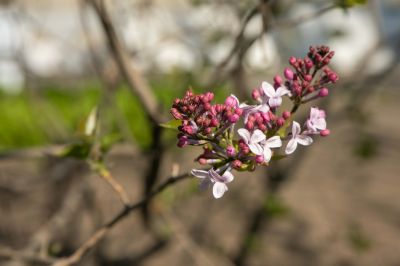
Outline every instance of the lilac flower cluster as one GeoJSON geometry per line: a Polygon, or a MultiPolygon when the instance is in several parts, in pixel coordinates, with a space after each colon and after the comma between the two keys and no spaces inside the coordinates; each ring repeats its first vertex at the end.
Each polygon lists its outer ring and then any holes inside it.
{"type": "Polygon", "coordinates": [[[300,58],[290,57],[289,62],[291,67],[286,68],[283,73],[284,78],[278,75],[274,77],[273,86],[267,82],[262,82],[261,86],[252,91],[252,97],[257,104],[250,105],[240,102],[235,95],[228,96],[223,104],[213,104],[214,94],[210,92],[198,95],[189,90],[183,98],[175,100],[170,112],[175,119],[181,121],[178,137],[178,146],[183,147],[187,145],[199,145],[203,147],[203,153],[196,159],[201,165],[211,165],[209,171],[193,169],[191,174],[201,179],[201,188],[206,188],[212,185],[214,198],[221,198],[228,189],[227,184],[234,180],[232,170],[243,171],[253,171],[257,166],[269,164],[272,159],[282,158],[294,152],[298,145],[308,146],[312,143],[314,135],[327,136],[331,133],[327,127],[325,111],[316,107],[311,107],[309,117],[302,125],[293,120],[293,115],[301,105],[316,99],[328,96],[329,90],[326,85],[337,82],[339,76],[327,66],[335,53],[325,46],[310,47],[306,58],[300,58]],[[292,102],[291,110],[278,110],[282,103],[284,97],[292,102]],[[235,127],[240,127],[236,132],[235,127]]]}

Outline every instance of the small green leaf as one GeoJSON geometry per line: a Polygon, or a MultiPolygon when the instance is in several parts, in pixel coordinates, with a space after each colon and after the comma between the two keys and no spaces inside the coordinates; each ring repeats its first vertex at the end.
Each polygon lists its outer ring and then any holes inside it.
{"type": "Polygon", "coordinates": [[[277,135],[281,137],[282,138],[286,137],[287,133],[286,134],[287,128],[291,125],[292,121],[292,118],[288,118],[290,119],[287,119],[280,129],[276,132],[277,133],[273,135],[277,135]]]}
{"type": "Polygon", "coordinates": [[[101,140],[101,144],[100,142],[101,148],[102,153],[105,153],[109,151],[114,144],[122,140],[121,136],[119,134],[113,133],[115,134],[111,134],[104,136],[101,140]]]}
{"type": "Polygon", "coordinates": [[[279,154],[274,155],[276,154],[274,154],[271,159],[272,160],[276,161],[279,160],[283,159],[287,157],[287,155],[279,154]]]}
{"type": "Polygon", "coordinates": [[[165,123],[164,123],[158,125],[164,128],[178,130],[178,127],[181,126],[181,121],[179,120],[177,120],[173,119],[175,120],[171,120],[165,123]]]}
{"type": "Polygon", "coordinates": [[[337,5],[345,9],[350,8],[356,5],[363,5],[367,3],[367,0],[337,0],[337,5]]]}
{"type": "Polygon", "coordinates": [[[70,157],[80,159],[87,159],[89,156],[91,149],[91,143],[87,142],[82,142],[78,143],[72,144],[68,146],[61,152],[61,156],[64,157],[70,157]]]}

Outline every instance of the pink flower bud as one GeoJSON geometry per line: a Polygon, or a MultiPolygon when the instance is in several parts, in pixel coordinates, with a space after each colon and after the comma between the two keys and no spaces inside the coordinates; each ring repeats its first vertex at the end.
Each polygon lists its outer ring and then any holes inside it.
{"type": "Polygon", "coordinates": [[[240,108],[236,108],[238,109],[235,109],[235,113],[240,116],[242,115],[243,111],[244,110],[240,108]]]}
{"type": "Polygon", "coordinates": [[[236,152],[235,148],[232,146],[228,146],[226,149],[226,153],[228,157],[231,157],[235,156],[236,152]]]}
{"type": "Polygon", "coordinates": [[[219,126],[218,125],[219,123],[217,119],[216,118],[212,118],[210,122],[210,126],[213,127],[219,126]]]}
{"type": "Polygon", "coordinates": [[[255,159],[256,163],[260,164],[264,162],[264,156],[262,155],[259,155],[255,156],[255,159]]]}
{"type": "Polygon", "coordinates": [[[324,129],[326,130],[323,130],[320,132],[320,136],[324,137],[330,135],[330,130],[328,129],[324,129]]]}
{"type": "Polygon", "coordinates": [[[214,93],[210,92],[208,92],[207,91],[206,96],[209,102],[211,102],[214,98],[214,93]]]}
{"type": "Polygon", "coordinates": [[[282,113],[282,117],[286,120],[291,116],[291,113],[289,111],[285,111],[282,113]]]}
{"type": "Polygon", "coordinates": [[[229,122],[232,123],[236,123],[239,119],[240,118],[239,115],[235,114],[231,114],[233,115],[229,116],[229,122]]]}
{"type": "Polygon", "coordinates": [[[239,160],[234,160],[232,163],[232,167],[236,169],[238,169],[242,166],[242,162],[239,160]]]}
{"type": "Polygon", "coordinates": [[[289,59],[289,64],[293,65],[292,66],[296,64],[297,61],[295,57],[291,56],[289,59]]]}
{"type": "Polygon", "coordinates": [[[328,96],[329,92],[328,88],[324,88],[326,87],[322,88],[321,88],[318,94],[319,97],[324,97],[328,96]]]}
{"type": "Polygon", "coordinates": [[[231,107],[235,107],[237,105],[237,101],[234,97],[230,96],[228,96],[225,101],[225,105],[231,107]]]}
{"type": "Polygon", "coordinates": [[[328,79],[332,82],[335,83],[338,79],[338,77],[336,73],[332,72],[328,75],[328,79]]]}
{"type": "Polygon", "coordinates": [[[203,158],[199,158],[198,161],[201,165],[203,165],[207,164],[207,159],[203,158]]]}
{"type": "Polygon", "coordinates": [[[212,128],[208,127],[203,130],[203,132],[207,135],[208,135],[212,132],[212,128]]]}
{"type": "Polygon", "coordinates": [[[269,114],[267,113],[262,113],[261,115],[264,121],[265,122],[269,122],[270,120],[269,114]]]}
{"type": "Polygon", "coordinates": [[[261,131],[265,132],[267,129],[266,125],[262,124],[259,124],[258,127],[261,131]]]}
{"type": "Polygon", "coordinates": [[[257,101],[260,97],[261,96],[260,93],[259,89],[253,89],[252,94],[252,98],[257,101]]]}
{"type": "Polygon", "coordinates": [[[304,80],[308,82],[310,82],[312,79],[312,75],[308,74],[304,76],[304,80]]]}
{"type": "Polygon", "coordinates": [[[293,71],[289,68],[285,68],[284,73],[285,78],[289,80],[293,80],[294,76],[294,75],[293,71]]]}
{"type": "Polygon", "coordinates": [[[279,87],[282,83],[282,78],[278,75],[277,74],[274,78],[275,85],[276,83],[279,87]]]}
{"type": "Polygon", "coordinates": [[[276,122],[279,127],[283,126],[285,122],[285,119],[281,117],[276,121],[278,122],[276,122]]]}
{"type": "Polygon", "coordinates": [[[245,129],[252,130],[254,129],[254,122],[249,120],[248,120],[245,126],[247,128],[245,129]]]}
{"type": "Polygon", "coordinates": [[[188,140],[186,136],[181,136],[178,141],[177,146],[181,148],[185,146],[186,144],[187,146],[188,140]]]}

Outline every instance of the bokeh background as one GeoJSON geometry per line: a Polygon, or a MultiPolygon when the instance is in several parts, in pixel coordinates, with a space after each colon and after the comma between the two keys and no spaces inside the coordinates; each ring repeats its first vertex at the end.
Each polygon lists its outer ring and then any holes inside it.
{"type": "MultiPolygon", "coordinates": [[[[160,117],[166,118],[172,101],[191,87],[198,92],[213,91],[220,102],[231,92],[243,99],[250,99],[251,91],[263,81],[271,81],[275,74],[281,74],[290,56],[303,57],[311,45],[326,44],[336,53],[331,65],[341,78],[327,98],[318,103],[326,108],[331,136],[317,141],[314,145],[297,151],[296,155],[253,173],[239,173],[222,200],[214,200],[209,192],[198,192],[196,180],[188,180],[164,192],[152,202],[147,212],[134,213],[111,231],[107,237],[78,265],[400,265],[400,130],[399,115],[400,0],[345,1],[245,0],[108,0],[103,3],[130,64],[142,72],[161,108],[160,117]]],[[[177,149],[173,131],[155,132],[138,98],[120,70],[92,0],[1,0],[0,5],[0,265],[40,265],[33,257],[41,258],[67,256],[121,208],[121,204],[108,186],[81,161],[54,156],[63,146],[77,141],[82,123],[95,106],[99,107],[102,133],[114,145],[106,158],[106,164],[115,177],[126,189],[133,203],[141,198],[150,186],[173,174],[186,172],[197,165],[193,160],[200,151],[195,148],[177,149]]]]}

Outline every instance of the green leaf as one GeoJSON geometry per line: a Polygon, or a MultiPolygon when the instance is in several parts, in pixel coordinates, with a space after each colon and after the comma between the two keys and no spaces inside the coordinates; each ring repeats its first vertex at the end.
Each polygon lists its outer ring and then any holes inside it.
{"type": "Polygon", "coordinates": [[[276,155],[274,154],[271,159],[272,160],[276,161],[279,160],[283,159],[287,157],[287,155],[277,154],[276,155]]]}
{"type": "Polygon", "coordinates": [[[178,130],[178,127],[181,126],[181,120],[177,120],[173,119],[175,120],[171,120],[165,123],[160,124],[158,125],[164,128],[178,130]]]}
{"type": "Polygon", "coordinates": [[[337,0],[337,5],[345,9],[350,8],[356,5],[363,5],[367,3],[367,0],[337,0]]]}
{"type": "Polygon", "coordinates": [[[287,119],[283,125],[274,135],[277,135],[281,137],[282,138],[286,137],[287,133],[286,134],[287,128],[291,125],[292,121],[292,118],[288,118],[290,119],[287,119]]]}
{"type": "Polygon", "coordinates": [[[102,153],[106,153],[110,150],[112,146],[122,140],[120,134],[114,133],[115,134],[111,134],[104,136],[101,140],[101,144],[100,142],[101,148],[102,153]]]}
{"type": "Polygon", "coordinates": [[[77,143],[70,145],[64,149],[61,153],[61,156],[64,157],[70,157],[78,159],[86,159],[89,157],[91,149],[91,143],[87,142],[79,142],[81,143],[77,143]]]}

